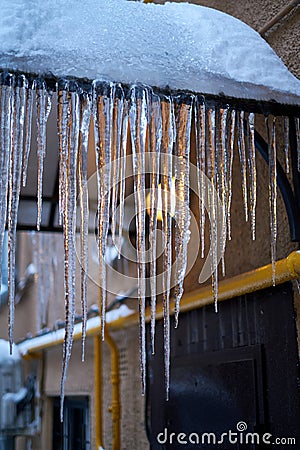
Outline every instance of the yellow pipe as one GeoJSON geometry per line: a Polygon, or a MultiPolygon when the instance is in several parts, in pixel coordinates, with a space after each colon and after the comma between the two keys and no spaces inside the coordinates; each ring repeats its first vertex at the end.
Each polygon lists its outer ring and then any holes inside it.
{"type": "Polygon", "coordinates": [[[103,419],[102,402],[103,404],[102,385],[103,381],[102,374],[102,341],[99,335],[95,335],[94,338],[94,391],[95,399],[94,397],[95,407],[95,432],[96,446],[96,450],[100,450],[100,448],[104,448],[103,433],[103,419]]]}
{"type": "MultiPolygon", "coordinates": [[[[219,286],[219,301],[222,301],[272,286],[272,264],[264,266],[231,278],[220,281],[219,286]]],[[[294,251],[287,257],[276,262],[276,275],[275,277],[276,285],[295,279],[300,278],[300,251],[294,251]]],[[[180,308],[181,312],[188,311],[213,303],[213,298],[211,286],[204,286],[196,290],[186,294],[182,297],[180,308]]],[[[129,315],[107,323],[108,330],[113,330],[132,326],[138,323],[138,314],[134,313],[129,315]]],[[[28,350],[28,354],[30,355],[45,349],[50,348],[63,343],[64,338],[63,334],[57,338],[54,333],[53,339],[50,342],[33,344],[28,350]]],[[[100,331],[100,326],[94,326],[87,329],[87,337],[96,336],[100,331]]],[[[163,316],[162,305],[158,304],[156,318],[160,320],[163,316]]],[[[145,317],[146,322],[150,322],[151,312],[149,308],[146,308],[145,317]]],[[[74,340],[79,340],[82,336],[81,329],[74,333],[74,340]]],[[[174,314],[174,305],[170,304],[170,314],[174,314]]]]}
{"type": "Polygon", "coordinates": [[[112,414],[113,430],[113,439],[112,450],[120,450],[121,446],[121,441],[120,436],[121,430],[120,426],[121,414],[120,389],[119,359],[119,353],[118,348],[111,336],[106,327],[105,332],[105,341],[110,348],[111,360],[111,374],[112,396],[112,404],[109,410],[112,414]]]}
{"type": "MultiPolygon", "coordinates": [[[[272,276],[272,265],[269,264],[257,269],[220,281],[218,297],[219,301],[222,301],[269,287],[273,285],[272,276]]],[[[294,251],[286,258],[276,262],[276,285],[295,279],[300,278],[300,251],[294,251]]],[[[181,300],[180,311],[183,312],[199,308],[214,302],[211,286],[205,286],[192,292],[185,294],[181,300]]],[[[118,329],[131,326],[138,323],[139,318],[137,312],[129,316],[122,317],[108,324],[110,329],[118,329]]],[[[156,315],[157,320],[163,318],[163,305],[158,303],[156,315]]],[[[145,315],[146,322],[150,322],[151,314],[151,310],[147,307],[145,315]]],[[[170,314],[174,315],[174,304],[170,304],[170,314]]]]}

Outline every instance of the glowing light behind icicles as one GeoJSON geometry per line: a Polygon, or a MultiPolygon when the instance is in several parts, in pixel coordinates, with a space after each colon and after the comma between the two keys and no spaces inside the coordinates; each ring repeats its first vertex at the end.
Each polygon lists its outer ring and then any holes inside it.
{"type": "MultiPolygon", "coordinates": [[[[218,295],[218,269],[217,194],[225,216],[221,235],[222,247],[232,238],[231,213],[234,147],[237,142],[242,178],[242,190],[245,218],[249,215],[252,238],[255,238],[256,184],[255,114],[251,112],[238,111],[229,105],[221,106],[200,96],[195,97],[185,94],[163,95],[146,86],[125,87],[119,84],[94,82],[86,92],[74,82],[61,80],[57,86],[57,124],[59,147],[59,220],[63,230],[64,252],[64,278],[66,327],[63,351],[62,398],[72,346],[75,312],[75,236],[77,187],[80,207],[81,276],[82,332],[82,355],[83,359],[87,317],[88,229],[87,153],[90,119],[93,115],[97,174],[97,236],[99,267],[101,333],[104,338],[106,299],[106,266],[104,258],[110,223],[113,238],[120,254],[124,219],[126,152],[128,137],[132,146],[137,242],[137,260],[139,280],[140,348],[142,385],[145,392],[146,337],[145,320],[146,279],[146,194],[145,159],[147,150],[151,152],[149,185],[150,189],[149,230],[151,321],[151,346],[154,353],[157,282],[156,273],[158,191],[161,183],[163,288],[164,356],[166,398],[169,392],[170,342],[170,302],[175,301],[175,323],[177,323],[186,267],[190,217],[189,204],[190,129],[195,125],[196,141],[197,181],[199,198],[200,256],[205,257],[205,223],[210,221],[210,255],[213,293],[216,310],[218,295]],[[174,218],[170,206],[172,202],[172,179],[175,175],[176,211],[174,218]],[[206,177],[216,189],[207,188],[206,177]],[[171,267],[174,258],[174,281],[171,276],[171,267]],[[172,236],[176,242],[172,255],[172,236]],[[174,285],[174,296],[170,294],[174,285]]],[[[42,80],[28,81],[25,76],[0,74],[0,250],[2,250],[5,225],[8,229],[9,307],[9,340],[13,343],[15,247],[18,205],[21,183],[26,184],[26,179],[33,117],[37,117],[38,165],[38,229],[41,221],[42,188],[46,142],[47,119],[50,113],[52,92],[42,80]]],[[[275,282],[277,225],[276,202],[277,198],[276,125],[274,116],[267,118],[270,178],[269,183],[272,274],[275,282]]],[[[286,171],[289,172],[289,119],[284,117],[284,145],[282,149],[286,162],[286,171]]],[[[300,151],[299,116],[294,119],[299,155],[300,151]]],[[[40,296],[45,305],[40,310],[46,311],[47,301],[40,290],[40,296]]],[[[46,312],[39,314],[41,326],[46,320],[46,312]]]]}

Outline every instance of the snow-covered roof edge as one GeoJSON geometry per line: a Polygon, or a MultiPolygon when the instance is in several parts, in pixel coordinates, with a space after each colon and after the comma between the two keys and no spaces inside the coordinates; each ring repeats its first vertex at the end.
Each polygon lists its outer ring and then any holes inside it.
{"type": "Polygon", "coordinates": [[[56,5],[51,2],[33,0],[25,5],[25,0],[14,0],[4,7],[0,19],[0,67],[29,73],[35,72],[41,75],[51,72],[55,77],[67,76],[133,84],[138,82],[163,89],[186,90],[213,95],[278,102],[284,104],[300,105],[300,81],[291,74],[268,44],[252,29],[241,21],[219,11],[197,5],[172,3],[162,5],[148,4],[123,0],[88,0],[83,3],[69,0],[56,5]]]}

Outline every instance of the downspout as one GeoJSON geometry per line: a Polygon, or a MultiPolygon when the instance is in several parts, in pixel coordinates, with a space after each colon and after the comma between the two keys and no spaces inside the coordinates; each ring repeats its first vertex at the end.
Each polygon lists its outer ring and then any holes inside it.
{"type": "Polygon", "coordinates": [[[109,410],[112,414],[113,430],[113,437],[112,450],[120,450],[121,446],[120,432],[121,432],[120,426],[121,414],[120,389],[119,361],[119,354],[118,347],[106,328],[105,333],[105,341],[110,348],[111,360],[111,374],[112,396],[112,404],[109,410]]]}
{"type": "Polygon", "coordinates": [[[95,430],[96,450],[104,449],[103,432],[103,402],[102,387],[103,383],[102,370],[102,341],[100,335],[96,335],[94,338],[94,391],[95,399],[94,397],[95,411],[95,430]]]}
{"type": "Polygon", "coordinates": [[[300,0],[292,0],[289,4],[284,7],[277,15],[266,24],[258,31],[260,35],[263,35],[271,28],[283,18],[289,14],[294,8],[300,4],[300,0]]]}

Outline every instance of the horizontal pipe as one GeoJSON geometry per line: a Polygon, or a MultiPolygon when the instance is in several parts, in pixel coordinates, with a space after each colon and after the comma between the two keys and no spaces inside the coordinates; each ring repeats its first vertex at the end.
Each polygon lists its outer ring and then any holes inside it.
{"type": "Polygon", "coordinates": [[[259,34],[263,35],[264,34],[277,23],[283,18],[287,16],[296,6],[300,4],[300,0],[293,0],[287,5],[276,15],[259,30],[259,34]]]}
{"type": "MultiPolygon", "coordinates": [[[[269,287],[273,285],[272,276],[272,264],[264,266],[219,282],[218,301],[224,301],[242,295],[260,290],[269,287]]],[[[294,251],[286,258],[276,262],[276,285],[295,279],[300,278],[300,251],[294,251]]],[[[195,309],[214,303],[211,286],[209,285],[198,289],[184,295],[180,304],[180,311],[183,312],[195,309]]],[[[110,329],[117,329],[132,326],[138,322],[138,314],[136,313],[129,316],[120,318],[114,321],[109,324],[110,329]]],[[[156,314],[156,319],[163,319],[163,305],[158,304],[156,314]]],[[[146,323],[150,322],[151,316],[151,310],[147,307],[145,317],[146,323]]],[[[170,314],[174,315],[174,303],[170,304],[170,314]]]]}
{"type": "MultiPolygon", "coordinates": [[[[269,264],[257,269],[220,281],[218,300],[222,301],[253,292],[272,286],[272,265],[269,264]]],[[[276,285],[289,281],[300,278],[300,251],[294,251],[287,257],[276,262],[276,285]]],[[[199,308],[214,302],[211,286],[204,286],[199,289],[184,295],[181,301],[180,307],[180,311],[183,312],[199,308]]],[[[53,332],[53,338],[49,338],[48,342],[40,343],[38,339],[32,339],[32,346],[29,341],[26,342],[27,352],[30,355],[45,349],[50,348],[63,343],[64,337],[64,330],[59,330],[60,334],[57,332],[53,332]]],[[[129,315],[115,320],[106,324],[109,330],[115,330],[132,326],[138,323],[138,314],[134,313],[129,315]]],[[[100,320],[93,326],[88,327],[87,332],[87,337],[94,336],[100,332],[100,320]]],[[[159,319],[163,318],[163,309],[161,304],[157,304],[156,318],[159,319]]],[[[74,336],[74,340],[80,340],[82,335],[80,326],[75,331],[74,336]]],[[[145,321],[150,323],[151,313],[150,308],[146,308],[145,321]]],[[[170,304],[170,314],[174,314],[174,305],[170,304]]],[[[23,343],[18,345],[21,351],[23,343]]]]}

